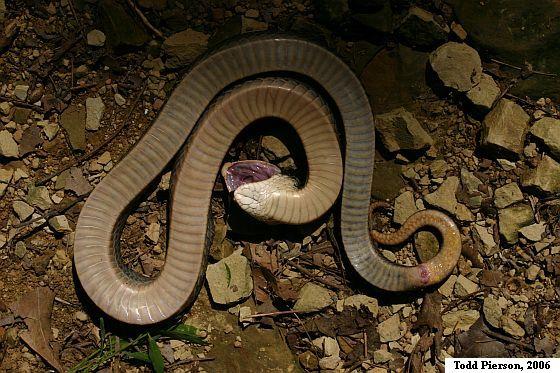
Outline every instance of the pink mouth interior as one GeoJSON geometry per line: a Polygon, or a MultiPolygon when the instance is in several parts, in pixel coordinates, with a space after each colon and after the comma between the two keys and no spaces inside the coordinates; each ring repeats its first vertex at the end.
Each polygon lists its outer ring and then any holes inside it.
{"type": "Polygon", "coordinates": [[[226,185],[229,192],[234,192],[240,185],[266,180],[273,176],[281,173],[281,170],[276,166],[267,162],[255,160],[248,160],[244,161],[233,162],[227,169],[224,176],[226,185]]]}

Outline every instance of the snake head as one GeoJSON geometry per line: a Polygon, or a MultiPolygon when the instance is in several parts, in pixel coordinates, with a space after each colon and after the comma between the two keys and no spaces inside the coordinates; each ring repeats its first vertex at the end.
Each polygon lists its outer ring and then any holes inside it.
{"type": "Polygon", "coordinates": [[[256,160],[248,160],[224,164],[221,174],[224,178],[226,186],[229,192],[233,192],[234,201],[247,213],[259,220],[272,223],[273,219],[269,216],[272,204],[276,203],[279,194],[295,189],[295,180],[287,176],[281,175],[281,170],[276,166],[267,162],[256,160]]]}

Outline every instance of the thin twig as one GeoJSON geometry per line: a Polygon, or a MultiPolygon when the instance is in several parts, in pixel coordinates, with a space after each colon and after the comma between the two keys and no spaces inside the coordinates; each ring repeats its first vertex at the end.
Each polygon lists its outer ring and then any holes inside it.
{"type": "MultiPolygon", "coordinates": [[[[524,70],[523,69],[522,67],[517,66],[495,59],[489,59],[493,62],[500,65],[506,66],[513,69],[520,71],[524,70]]],[[[537,75],[539,75],[551,77],[557,77],[557,74],[533,70],[531,68],[530,73],[537,75]]]]}
{"type": "Polygon", "coordinates": [[[489,330],[483,330],[483,332],[489,336],[502,340],[509,343],[512,343],[521,347],[531,352],[536,352],[534,348],[530,345],[514,339],[499,333],[489,330]]]}
{"type": "Polygon", "coordinates": [[[296,269],[306,276],[313,280],[314,280],[327,286],[333,288],[337,290],[346,290],[346,287],[342,285],[328,281],[324,279],[320,276],[315,275],[300,265],[292,262],[288,262],[288,264],[296,269]]]}
{"type": "Polygon", "coordinates": [[[68,164],[57,171],[50,174],[40,180],[35,184],[38,186],[44,185],[48,181],[52,179],[53,177],[58,176],[63,172],[71,168],[79,165],[88,160],[94,156],[100,153],[102,149],[114,140],[128,124],[128,121],[137,105],[144,92],[145,84],[136,97],[130,108],[119,127],[106,139],[93,150],[87,154],[84,155],[78,158],[74,161],[68,164]]]}
{"type": "Polygon", "coordinates": [[[306,311],[300,310],[289,310],[285,311],[279,311],[266,313],[262,313],[250,315],[245,318],[248,319],[253,318],[270,317],[279,316],[284,315],[291,314],[310,313],[319,311],[317,310],[304,310],[306,311]]]}
{"type": "Polygon", "coordinates": [[[201,362],[212,361],[216,359],[213,357],[205,357],[203,358],[195,358],[178,361],[170,365],[169,364],[169,368],[174,368],[181,365],[189,364],[195,362],[201,362]]]}
{"type": "Polygon", "coordinates": [[[19,228],[27,226],[44,219],[46,222],[50,218],[59,214],[69,209],[78,203],[86,199],[89,193],[77,197],[77,199],[62,206],[58,208],[50,210],[37,217],[27,221],[18,224],[13,226],[13,228],[19,228]]]}
{"type": "Polygon", "coordinates": [[[134,3],[132,0],[127,0],[128,4],[141,20],[148,29],[152,32],[158,37],[162,39],[164,39],[165,38],[163,33],[151,24],[149,21],[142,12],[134,3]]]}
{"type": "Polygon", "coordinates": [[[0,95],[0,100],[10,102],[15,106],[21,107],[23,108],[27,108],[40,113],[44,113],[45,112],[44,108],[16,99],[2,95],[0,95]]]}
{"type": "Polygon", "coordinates": [[[480,290],[473,293],[469,294],[468,294],[454,301],[449,304],[442,310],[442,314],[443,314],[465,302],[473,299],[482,294],[486,293],[486,290],[480,290]]]}
{"type": "Polygon", "coordinates": [[[539,105],[533,102],[524,99],[509,93],[510,92],[507,92],[503,95],[505,96],[512,99],[519,101],[525,104],[541,110],[545,112],[550,115],[553,115],[556,114],[547,108],[539,105]]]}

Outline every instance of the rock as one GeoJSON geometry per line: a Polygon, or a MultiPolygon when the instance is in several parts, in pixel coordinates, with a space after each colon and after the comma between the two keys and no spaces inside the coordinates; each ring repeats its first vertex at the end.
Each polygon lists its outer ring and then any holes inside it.
{"type": "Polygon", "coordinates": [[[374,114],[383,113],[401,107],[410,108],[417,97],[427,93],[429,89],[425,77],[425,71],[428,58],[428,53],[416,51],[403,45],[390,49],[383,48],[377,51],[374,57],[368,60],[360,75],[360,79],[369,97],[371,108],[374,114]]]}
{"type": "Polygon", "coordinates": [[[522,79],[512,89],[512,93],[520,97],[530,96],[536,99],[540,97],[550,97],[559,98],[558,93],[560,66],[560,59],[556,50],[557,43],[560,37],[560,27],[557,23],[547,24],[546,19],[557,19],[560,15],[560,6],[555,0],[542,0],[537,3],[520,1],[501,1],[483,2],[455,0],[449,3],[453,6],[453,13],[456,18],[469,33],[469,39],[478,50],[483,50],[488,59],[493,58],[518,66],[523,66],[527,63],[537,70],[555,73],[557,77],[532,75],[526,79],[522,79]]]}
{"type": "Polygon", "coordinates": [[[298,294],[298,298],[296,302],[293,307],[294,310],[303,311],[314,311],[322,309],[331,305],[336,297],[336,295],[331,291],[322,287],[309,282],[304,285],[300,290],[298,294]]]}
{"type": "Polygon", "coordinates": [[[464,276],[463,275],[459,275],[456,282],[455,287],[455,292],[458,296],[463,297],[476,292],[479,288],[478,285],[464,276]]]}
{"type": "Polygon", "coordinates": [[[199,56],[206,51],[209,37],[205,34],[188,28],[187,30],[174,34],[165,39],[162,46],[163,50],[167,55],[166,66],[170,68],[176,68],[190,64],[199,56]]]}
{"type": "Polygon", "coordinates": [[[375,199],[380,200],[388,200],[393,199],[398,195],[399,190],[405,185],[401,176],[402,172],[402,166],[392,161],[376,161],[374,164],[371,192],[371,196],[375,199]]]}
{"type": "Polygon", "coordinates": [[[322,337],[317,338],[312,341],[313,345],[317,347],[322,351],[325,356],[340,356],[340,347],[336,339],[329,337],[322,336],[322,337]]]}
{"type": "Polygon", "coordinates": [[[427,48],[431,49],[447,41],[449,31],[449,27],[445,24],[441,25],[435,19],[433,14],[416,6],[411,6],[407,14],[403,20],[397,31],[399,36],[403,41],[403,43],[414,47],[427,48]]]}
{"type": "Polygon", "coordinates": [[[98,7],[101,18],[101,23],[108,42],[116,51],[123,51],[135,47],[139,47],[150,40],[148,35],[141,24],[135,18],[128,14],[124,7],[118,2],[111,0],[100,0],[98,7]]]}
{"type": "Polygon", "coordinates": [[[7,243],[7,239],[5,235],[1,233],[0,234],[0,249],[2,249],[5,245],[7,243]]]}
{"type": "Polygon", "coordinates": [[[499,155],[510,156],[514,155],[517,156],[523,152],[523,147],[529,119],[529,117],[520,106],[512,101],[505,99],[501,99],[491,112],[487,114],[483,121],[483,126],[481,140],[481,145],[485,148],[499,155]]]}
{"type": "Polygon", "coordinates": [[[449,298],[453,294],[453,290],[456,282],[457,280],[457,276],[455,275],[450,275],[448,279],[439,287],[438,292],[445,296],[449,298]]]}
{"type": "Polygon", "coordinates": [[[544,117],[536,122],[530,129],[529,132],[534,136],[544,143],[548,148],[553,156],[556,160],[560,160],[560,120],[558,119],[548,117],[544,117]]]}
{"type": "Polygon", "coordinates": [[[327,357],[324,357],[319,360],[319,367],[323,370],[333,370],[337,369],[341,366],[343,362],[339,356],[331,356],[327,357]]]}
{"type": "Polygon", "coordinates": [[[23,259],[26,253],[27,253],[27,249],[26,244],[22,241],[18,241],[15,246],[14,254],[20,259],[23,259]]]}
{"type": "Polygon", "coordinates": [[[88,316],[85,312],[81,311],[77,311],[74,313],[74,317],[79,321],[83,321],[82,322],[88,321],[89,317],[88,316]]]}
{"type": "Polygon", "coordinates": [[[441,178],[445,177],[448,170],[449,170],[449,166],[446,161],[442,159],[438,159],[431,162],[429,167],[430,173],[433,178],[441,178]]]}
{"type": "Polygon", "coordinates": [[[156,222],[154,222],[149,225],[145,235],[148,239],[150,241],[155,244],[159,241],[160,231],[160,224],[156,222]]]}
{"type": "Polygon", "coordinates": [[[16,85],[14,89],[14,96],[18,99],[22,101],[24,101],[26,100],[28,95],[29,85],[16,85]]]}
{"type": "Polygon", "coordinates": [[[23,132],[21,140],[19,142],[19,154],[21,158],[28,154],[35,151],[36,147],[41,144],[42,144],[44,140],[41,136],[41,131],[37,125],[32,125],[23,132]]]}
{"type": "Polygon", "coordinates": [[[31,109],[18,107],[15,107],[14,110],[12,120],[13,118],[13,121],[19,124],[26,124],[29,117],[31,113],[31,109]]]}
{"type": "Polygon", "coordinates": [[[207,265],[206,277],[212,299],[216,304],[229,304],[238,302],[250,296],[253,290],[253,283],[251,273],[251,268],[249,262],[245,257],[241,255],[242,249],[236,251],[228,257],[214,264],[207,265]]]}
{"type": "Polygon", "coordinates": [[[464,41],[467,37],[467,33],[463,27],[462,26],[462,25],[454,21],[451,24],[450,28],[451,30],[456,36],[458,38],[462,41],[464,41]]]}
{"type": "Polygon", "coordinates": [[[380,342],[388,342],[395,341],[401,338],[406,332],[400,329],[400,318],[399,314],[395,314],[384,321],[378,324],[377,328],[380,338],[380,342]]]}
{"type": "Polygon", "coordinates": [[[510,205],[523,200],[523,195],[517,183],[512,182],[501,187],[496,189],[494,195],[494,205],[498,208],[504,208],[510,205]]]}
{"type": "Polygon", "coordinates": [[[85,150],[85,135],[86,113],[84,107],[72,105],[67,108],[62,114],[60,118],[60,123],[67,133],[70,144],[74,150],[85,150]]]}
{"type": "Polygon", "coordinates": [[[101,165],[106,165],[110,162],[112,162],[112,157],[110,152],[106,151],[95,161],[101,165]]]}
{"type": "Polygon", "coordinates": [[[298,359],[300,363],[303,367],[309,371],[315,371],[318,369],[319,365],[319,360],[316,355],[311,352],[311,351],[308,350],[298,355],[298,359]]]}
{"type": "Polygon", "coordinates": [[[474,215],[466,205],[459,203],[457,203],[455,211],[455,215],[460,221],[469,222],[475,221],[475,217],[474,215]]]}
{"type": "Polygon", "coordinates": [[[414,246],[418,254],[418,256],[421,262],[425,262],[433,258],[438,253],[439,249],[439,243],[437,238],[431,232],[425,231],[420,231],[415,235],[414,242],[414,246]]]}
{"type": "Polygon", "coordinates": [[[470,90],[480,82],[482,75],[482,67],[480,58],[476,50],[465,44],[453,42],[449,42],[439,47],[430,54],[429,61],[431,68],[441,83],[446,88],[456,90],[460,92],[466,92],[470,90]]]}
{"type": "Polygon", "coordinates": [[[0,168],[0,197],[2,197],[3,196],[8,185],[12,179],[12,177],[14,173],[13,169],[10,169],[0,168]]]}
{"type": "Polygon", "coordinates": [[[11,133],[6,130],[2,130],[0,133],[0,156],[11,158],[15,158],[19,156],[19,149],[18,145],[15,141],[11,133]]]}
{"type": "Polygon", "coordinates": [[[481,249],[483,255],[487,257],[494,255],[498,251],[498,247],[494,239],[493,235],[489,233],[487,229],[478,225],[474,225],[475,231],[478,236],[483,243],[483,247],[481,249]]]}
{"type": "Polygon", "coordinates": [[[520,229],[533,223],[534,223],[534,219],[533,212],[530,206],[526,204],[520,204],[505,208],[499,211],[499,230],[501,234],[509,244],[515,244],[518,240],[518,233],[520,229]]]}
{"type": "Polygon", "coordinates": [[[86,129],[93,131],[99,129],[101,120],[105,109],[105,106],[101,97],[95,97],[91,98],[86,98],[86,129]]]}
{"type": "Polygon", "coordinates": [[[466,93],[467,98],[473,106],[476,111],[482,112],[486,112],[491,109],[493,104],[499,97],[501,93],[500,89],[491,76],[483,73],[480,82],[466,93]]]}
{"type": "Polygon", "coordinates": [[[392,353],[386,350],[380,349],[375,351],[374,350],[373,357],[374,361],[376,364],[380,364],[385,363],[394,359],[394,357],[392,353]]]}
{"type": "Polygon", "coordinates": [[[525,174],[522,180],[522,186],[527,188],[534,189],[545,194],[560,193],[560,164],[547,155],[544,154],[536,169],[531,170],[525,174]]]}
{"type": "Polygon", "coordinates": [[[337,309],[340,313],[344,307],[353,307],[359,310],[361,308],[365,308],[369,310],[373,317],[377,316],[379,308],[377,299],[369,297],[365,295],[357,294],[358,295],[353,295],[338,301],[337,304],[337,309]],[[339,309],[339,303],[341,303],[341,307],[339,309]]]}
{"type": "Polygon", "coordinates": [[[72,232],[72,230],[69,225],[69,223],[65,215],[58,215],[49,219],[48,223],[56,232],[61,233],[68,233],[72,232]]]}
{"type": "Polygon", "coordinates": [[[511,318],[507,316],[503,315],[500,320],[502,328],[506,333],[514,337],[522,337],[526,334],[525,333],[524,329],[511,318]]]}
{"type": "Polygon", "coordinates": [[[460,176],[462,185],[466,190],[470,194],[479,192],[479,186],[483,184],[481,180],[476,177],[473,173],[462,167],[460,176]]]}
{"type": "Polygon", "coordinates": [[[447,336],[447,335],[451,335],[454,331],[465,331],[469,330],[472,325],[477,321],[481,314],[476,310],[459,310],[457,311],[449,312],[442,315],[443,324],[444,330],[443,334],[447,336]]]}
{"type": "Polygon", "coordinates": [[[266,31],[268,28],[268,24],[245,16],[241,16],[241,32],[242,34],[250,32],[261,31],[266,31]]]}
{"type": "Polygon", "coordinates": [[[416,206],[414,195],[411,191],[406,191],[395,199],[394,204],[394,212],[393,221],[398,224],[403,224],[410,216],[418,211],[418,209],[416,206]]]}
{"type": "Polygon", "coordinates": [[[389,152],[395,152],[405,150],[413,151],[424,150],[428,148],[433,144],[433,140],[411,113],[401,107],[384,114],[375,115],[375,126],[376,130],[379,134],[381,142],[389,152]]]}
{"type": "Polygon", "coordinates": [[[94,29],[87,34],[87,44],[91,46],[97,47],[101,47],[105,45],[106,38],[105,34],[101,31],[96,29],[94,29]]]}
{"type": "Polygon", "coordinates": [[[59,128],[59,125],[55,123],[49,122],[43,126],[43,131],[45,134],[45,135],[49,141],[54,139],[54,138],[58,132],[59,128]]]}
{"type": "MultiPolygon", "coordinates": [[[[12,107],[12,104],[8,102],[4,101],[2,102],[0,102],[0,113],[5,115],[9,115],[10,112],[12,107]]],[[[1,1],[3,0],[0,0],[1,1]]]]}
{"type": "Polygon", "coordinates": [[[535,281],[540,271],[540,267],[532,263],[526,271],[526,278],[531,281],[535,281]]]}
{"type": "Polygon", "coordinates": [[[542,236],[545,232],[546,228],[546,224],[544,223],[538,223],[530,225],[521,228],[519,231],[523,236],[531,241],[536,242],[540,241],[542,238],[542,236]]]}
{"type": "Polygon", "coordinates": [[[483,307],[483,313],[486,320],[489,324],[495,328],[500,328],[500,322],[502,315],[502,310],[499,303],[496,299],[491,296],[487,296],[484,300],[483,307]]]}
{"type": "Polygon", "coordinates": [[[26,202],[35,207],[37,207],[42,210],[48,210],[52,205],[52,201],[49,194],[48,188],[44,186],[35,187],[30,185],[26,199],[26,202]]]}
{"type": "Polygon", "coordinates": [[[34,212],[34,208],[25,202],[21,201],[14,201],[12,205],[12,207],[14,211],[17,215],[20,220],[23,221],[27,220],[34,212]]]}
{"type": "Polygon", "coordinates": [[[71,191],[75,193],[79,196],[89,193],[93,188],[84,176],[81,169],[77,167],[73,167],[65,171],[60,175],[58,177],[55,184],[55,189],[60,190],[62,189],[71,191]]]}
{"type": "Polygon", "coordinates": [[[457,206],[456,192],[459,186],[459,178],[455,176],[451,176],[445,180],[437,190],[425,196],[424,199],[430,205],[438,207],[453,214],[454,214],[457,206]]]}
{"type": "Polygon", "coordinates": [[[116,104],[120,106],[124,106],[126,104],[126,100],[121,94],[117,93],[115,93],[114,98],[116,104]]]}

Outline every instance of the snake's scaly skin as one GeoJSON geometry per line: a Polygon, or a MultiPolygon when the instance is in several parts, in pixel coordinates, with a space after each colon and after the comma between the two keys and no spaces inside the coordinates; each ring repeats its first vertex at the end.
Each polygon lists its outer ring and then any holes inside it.
{"type": "Polygon", "coordinates": [[[314,220],[330,208],[338,196],[342,182],[341,233],[348,260],[363,278],[375,286],[388,290],[408,290],[440,281],[453,269],[458,258],[457,251],[460,241],[453,230],[442,250],[433,260],[416,267],[406,267],[388,262],[376,251],[370,239],[368,227],[368,214],[374,154],[374,127],[369,102],[359,81],[347,66],[331,53],[312,43],[294,38],[267,36],[238,41],[216,51],[195,65],[174,91],[156,121],[132,150],[97,186],[84,205],[77,224],[74,251],[76,271],[84,289],[96,305],[113,318],[130,324],[154,324],[175,315],[192,303],[201,286],[205,267],[208,238],[208,217],[213,183],[229,146],[242,129],[256,119],[273,116],[283,118],[295,128],[301,138],[309,164],[308,180],[302,189],[280,195],[268,211],[272,220],[298,224],[314,220]],[[142,280],[121,268],[118,242],[124,222],[135,202],[177,154],[179,154],[173,178],[166,263],[160,275],[152,281],[142,280]],[[307,83],[327,95],[341,119],[346,145],[343,171],[339,147],[333,128],[331,110],[307,83]],[[275,79],[276,74],[293,79],[275,79]],[[306,84],[296,82],[303,76],[306,84]]]}
{"type": "Polygon", "coordinates": [[[420,277],[417,273],[411,272],[409,282],[410,289],[433,285],[439,282],[449,274],[449,263],[456,263],[459,258],[461,251],[461,243],[460,232],[452,219],[443,213],[435,210],[423,210],[412,214],[396,232],[388,233],[383,233],[375,230],[370,232],[371,239],[381,244],[392,246],[402,244],[417,231],[421,228],[426,227],[433,227],[440,233],[442,241],[440,251],[436,256],[427,262],[420,264],[416,267],[420,268],[420,277]]]}

